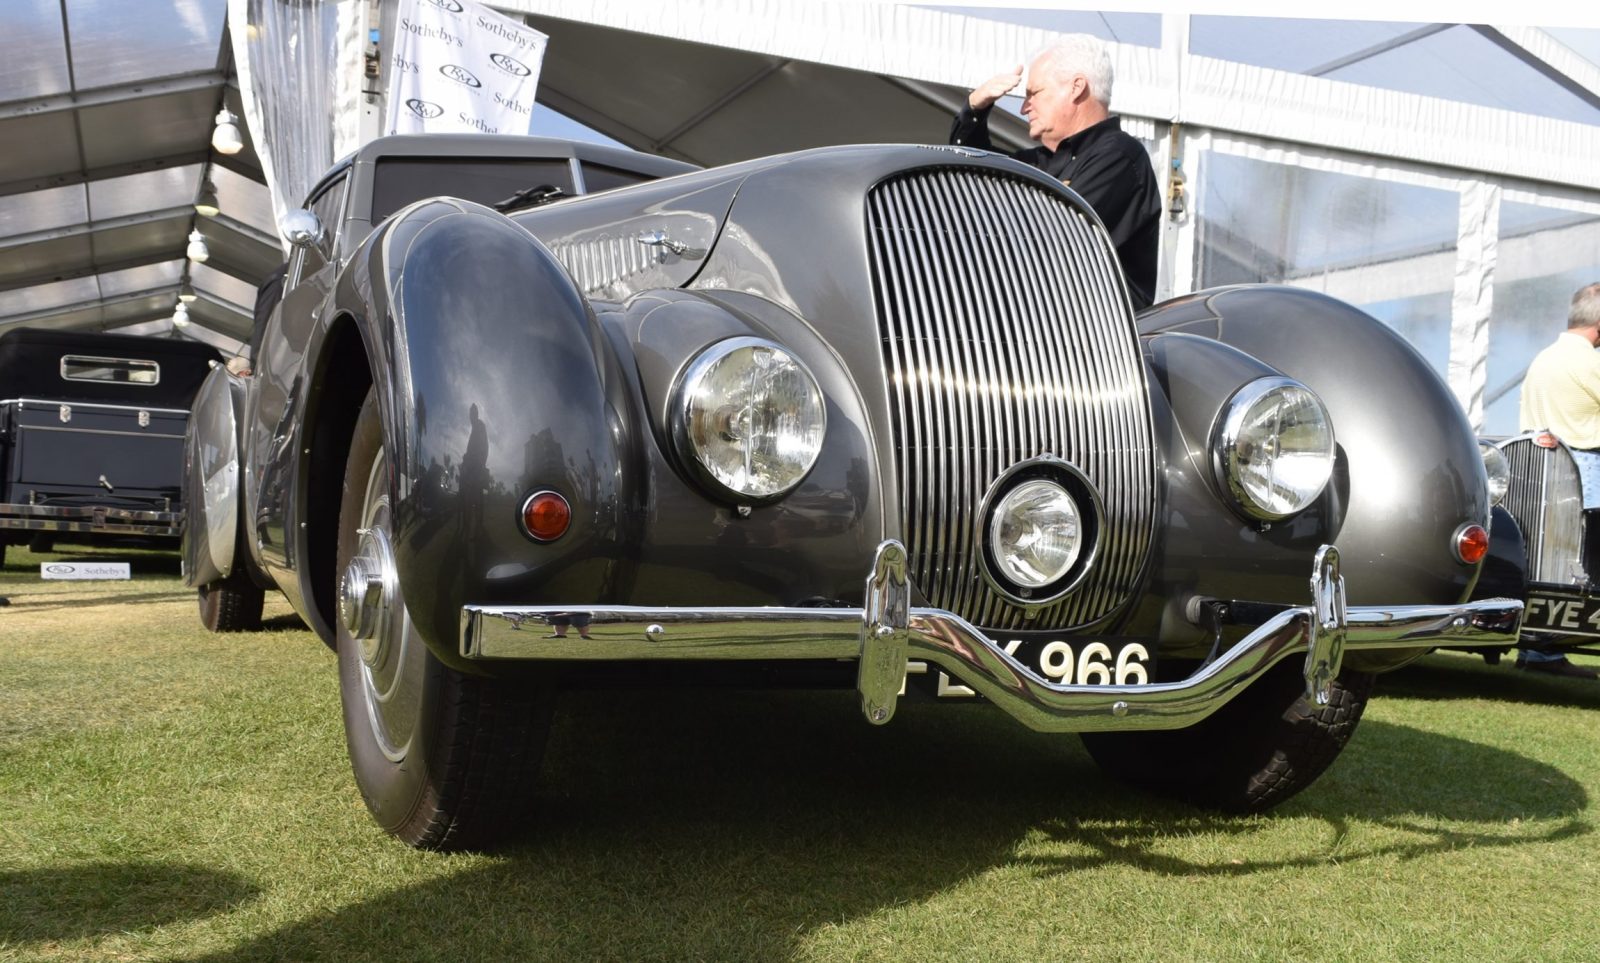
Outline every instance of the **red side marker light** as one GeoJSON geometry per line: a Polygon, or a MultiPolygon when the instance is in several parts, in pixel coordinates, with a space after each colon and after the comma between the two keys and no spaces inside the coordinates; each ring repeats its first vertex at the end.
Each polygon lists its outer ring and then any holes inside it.
{"type": "Polygon", "coordinates": [[[1483,526],[1469,523],[1458,529],[1454,539],[1454,553],[1459,560],[1467,564],[1476,564],[1486,556],[1489,546],[1489,534],[1483,526]]]}
{"type": "Polygon", "coordinates": [[[521,521],[526,534],[538,541],[547,542],[557,539],[566,533],[571,524],[571,510],[566,498],[555,492],[546,490],[531,494],[524,503],[521,514],[521,521]]]}
{"type": "Polygon", "coordinates": [[[1551,449],[1558,447],[1559,442],[1556,436],[1547,431],[1538,434],[1532,439],[1534,444],[1542,448],[1551,449]]]}

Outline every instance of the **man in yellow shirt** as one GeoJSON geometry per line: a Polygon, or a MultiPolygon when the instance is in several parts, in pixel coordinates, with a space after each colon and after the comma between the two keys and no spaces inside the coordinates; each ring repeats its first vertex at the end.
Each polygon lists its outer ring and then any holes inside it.
{"type": "MultiPolygon", "coordinates": [[[[1584,555],[1588,565],[1600,565],[1600,467],[1600,353],[1595,350],[1600,341],[1600,282],[1579,289],[1572,298],[1567,330],[1534,358],[1525,376],[1521,390],[1519,426],[1522,431],[1551,431],[1569,447],[1580,475],[1584,513],[1584,555]]],[[[1600,677],[1594,670],[1575,665],[1559,654],[1523,649],[1516,658],[1518,668],[1591,679],[1600,677]]]]}

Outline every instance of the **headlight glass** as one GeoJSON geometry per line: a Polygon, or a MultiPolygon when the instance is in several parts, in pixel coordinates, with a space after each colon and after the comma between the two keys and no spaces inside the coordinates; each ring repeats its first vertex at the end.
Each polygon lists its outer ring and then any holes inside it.
{"type": "Polygon", "coordinates": [[[744,337],[718,342],[693,361],[681,376],[676,409],[678,441],[711,482],[744,499],[763,499],[778,496],[794,488],[813,467],[820,453],[826,426],[825,404],[815,378],[801,362],[776,344],[761,339],[744,337]]]}
{"type": "Polygon", "coordinates": [[[1331,421],[1319,398],[1308,388],[1288,378],[1270,377],[1251,382],[1237,392],[1222,415],[1214,444],[1220,481],[1247,514],[1262,520],[1279,520],[1307,508],[1323,491],[1333,470],[1335,445],[1331,421]]]}
{"type": "Polygon", "coordinates": [[[1508,489],[1510,478],[1509,464],[1503,452],[1496,446],[1488,442],[1480,442],[1480,449],[1487,472],[1490,503],[1491,507],[1500,503],[1504,498],[1508,489]]]}
{"type": "Polygon", "coordinates": [[[1083,542],[1084,529],[1077,503],[1066,489],[1052,480],[1038,479],[1022,483],[1002,497],[991,516],[990,545],[996,564],[1003,576],[1020,586],[1031,589],[1047,586],[1065,577],[1079,556],[1083,542]]]}

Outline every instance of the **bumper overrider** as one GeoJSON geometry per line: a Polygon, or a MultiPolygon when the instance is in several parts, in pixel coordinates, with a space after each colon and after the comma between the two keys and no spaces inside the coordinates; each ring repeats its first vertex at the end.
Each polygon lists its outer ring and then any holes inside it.
{"type": "Polygon", "coordinates": [[[1032,729],[1043,731],[1091,731],[1183,728],[1206,718],[1278,662],[1302,654],[1308,698],[1325,705],[1346,650],[1514,646],[1524,608],[1519,600],[1495,599],[1448,605],[1347,607],[1337,550],[1329,544],[1317,552],[1310,581],[1311,605],[1283,610],[1184,681],[1130,685],[1050,684],[1006,653],[1003,646],[955,614],[939,609],[910,607],[904,546],[892,539],[880,545],[866,584],[866,605],[861,608],[728,607],[695,609],[635,607],[463,606],[461,652],[468,660],[594,661],[677,660],[857,660],[862,710],[872,724],[888,722],[904,685],[908,658],[928,661],[955,676],[1032,729]]]}

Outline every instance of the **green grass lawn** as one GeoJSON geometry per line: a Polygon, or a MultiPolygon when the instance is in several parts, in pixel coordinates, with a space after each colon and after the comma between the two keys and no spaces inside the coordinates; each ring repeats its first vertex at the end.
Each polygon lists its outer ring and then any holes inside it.
{"type": "Polygon", "coordinates": [[[266,632],[228,637],[203,632],[172,555],[125,550],[136,575],[130,582],[40,582],[38,562],[83,554],[34,555],[13,546],[0,580],[0,751],[0,960],[1414,960],[1597,960],[1600,944],[1591,921],[1600,875],[1593,830],[1600,783],[1600,684],[1525,675],[1447,653],[1385,678],[1349,750],[1318,784],[1268,817],[1221,818],[1144,796],[1103,780],[1075,738],[1031,734],[989,706],[908,704],[881,730],[862,722],[852,693],[584,692],[563,697],[530,834],[495,853],[445,856],[410,851],[370,824],[345,762],[333,656],[273,597],[266,632]]]}

